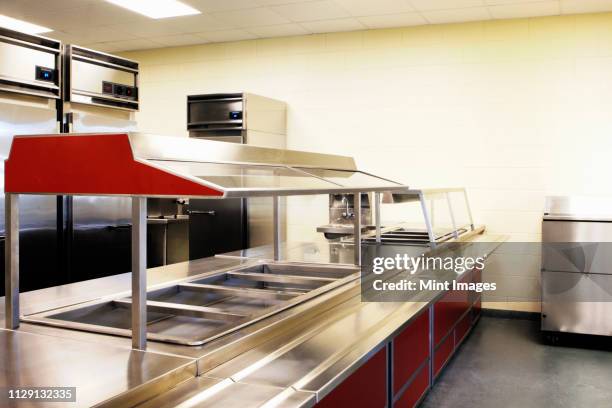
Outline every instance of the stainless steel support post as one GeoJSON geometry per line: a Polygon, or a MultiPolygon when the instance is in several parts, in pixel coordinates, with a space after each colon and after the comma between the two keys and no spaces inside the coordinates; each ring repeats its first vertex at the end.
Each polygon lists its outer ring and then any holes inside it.
{"type": "Polygon", "coordinates": [[[447,191],[445,194],[447,203],[448,205],[449,212],[451,219],[453,230],[453,236],[457,239],[459,234],[458,231],[452,206],[449,193],[447,191]]]}
{"type": "Polygon", "coordinates": [[[19,288],[19,196],[15,194],[6,193],[5,198],[5,228],[6,232],[5,243],[5,327],[8,329],[15,329],[19,327],[20,321],[19,288]]]}
{"type": "Polygon", "coordinates": [[[466,207],[468,214],[470,222],[471,229],[472,231],[475,230],[475,227],[472,214],[470,205],[466,190],[463,191],[464,195],[464,196],[466,207]]]}
{"type": "Polygon", "coordinates": [[[374,193],[375,201],[375,214],[376,242],[379,243],[381,242],[381,207],[380,209],[381,203],[381,194],[380,192],[376,192],[374,193]]]}
{"type": "Polygon", "coordinates": [[[147,285],[146,272],[146,264],[147,260],[146,247],[146,228],[147,224],[146,217],[147,210],[146,208],[147,202],[145,197],[132,197],[132,250],[131,254],[132,260],[132,304],[131,308],[132,332],[132,349],[145,350],[146,348],[147,327],[146,290],[147,285]]]}
{"type": "Polygon", "coordinates": [[[357,267],[361,265],[361,192],[354,193],[354,204],[353,208],[354,218],[354,263],[357,267]]]}
{"type": "Polygon", "coordinates": [[[431,247],[434,248],[436,247],[435,236],[433,229],[432,223],[433,215],[433,199],[432,202],[432,210],[431,219],[427,209],[427,204],[424,197],[422,193],[420,193],[419,196],[420,201],[424,219],[430,242],[431,247]]]}
{"type": "Polygon", "coordinates": [[[280,228],[281,217],[280,208],[280,204],[281,196],[274,196],[273,199],[273,246],[274,246],[273,250],[274,260],[279,262],[280,258],[281,235],[280,228]]]}

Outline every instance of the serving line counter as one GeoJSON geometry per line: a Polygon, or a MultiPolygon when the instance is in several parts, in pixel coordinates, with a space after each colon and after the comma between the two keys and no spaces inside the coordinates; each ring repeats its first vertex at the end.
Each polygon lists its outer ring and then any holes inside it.
{"type": "MultiPolygon", "coordinates": [[[[361,251],[375,250],[380,243],[354,246],[350,243],[299,244],[275,242],[274,246],[254,249],[248,257],[230,256],[209,258],[145,270],[143,241],[145,196],[233,196],[353,193],[357,202],[361,191],[406,191],[408,187],[358,171],[350,158],[137,134],[16,137],[7,164],[7,223],[13,232],[17,229],[17,193],[119,194],[134,195],[134,272],[18,295],[17,234],[9,234],[7,260],[6,330],[0,331],[1,362],[5,375],[3,386],[76,386],[77,405],[143,406],[304,406],[349,403],[356,406],[411,406],[419,400],[479,316],[481,298],[470,294],[438,291],[417,294],[407,302],[362,302],[359,278],[361,251]],[[337,251],[342,251],[354,264],[341,263],[337,251]],[[152,340],[144,352],[144,335],[152,340]]],[[[438,245],[437,252],[458,241],[484,240],[482,226],[438,245]]],[[[439,272],[437,280],[480,281],[482,272],[475,270],[460,274],[439,272]]],[[[397,249],[412,255],[430,250],[423,247],[402,246],[397,249]]],[[[355,220],[355,242],[361,242],[359,221],[355,220]]],[[[278,199],[274,199],[274,212],[278,215],[278,199]]]]}
{"type": "MultiPolygon", "coordinates": [[[[2,366],[20,367],[20,377],[6,376],[7,383],[25,385],[76,385],[80,393],[79,401],[105,402],[109,406],[130,406],[140,402],[148,406],[174,406],[183,402],[188,406],[259,406],[267,402],[281,406],[310,406],[316,403],[333,405],[342,402],[360,406],[387,400],[387,383],[393,386],[393,398],[398,406],[407,406],[406,400],[417,401],[432,384],[434,379],[478,318],[480,299],[466,293],[446,293],[438,291],[415,295],[414,301],[399,303],[362,303],[359,281],[354,281],[202,346],[189,346],[151,341],[146,352],[131,350],[129,338],[92,332],[72,330],[23,322],[17,331],[7,331],[17,335],[44,338],[45,348],[30,352],[32,366],[23,361],[24,354],[16,355],[14,347],[2,350],[2,366]],[[166,370],[157,377],[144,382],[151,367],[166,370]],[[108,374],[96,377],[95,388],[90,377],[96,368],[108,374]],[[128,386],[121,390],[112,380],[127,380],[128,386]],[[79,362],[66,358],[66,344],[79,362]],[[153,364],[151,358],[166,362],[164,367],[153,364]],[[118,364],[114,366],[107,357],[113,353],[118,364]],[[134,355],[147,356],[136,360],[134,355]],[[23,376],[30,370],[32,376],[23,376]]],[[[62,305],[130,294],[130,273],[22,294],[24,315],[36,314],[62,305]]],[[[259,248],[263,260],[216,257],[150,269],[147,278],[153,289],[219,270],[268,261],[273,252],[271,247],[259,248]]],[[[298,259],[318,253],[320,262],[328,262],[329,244],[287,244],[291,258],[298,259]]],[[[480,280],[479,270],[461,275],[443,274],[436,279],[480,280]]],[[[491,242],[499,237],[481,235],[482,230],[464,240],[491,242]]],[[[414,248],[403,246],[397,250],[415,254],[414,248]]]]}

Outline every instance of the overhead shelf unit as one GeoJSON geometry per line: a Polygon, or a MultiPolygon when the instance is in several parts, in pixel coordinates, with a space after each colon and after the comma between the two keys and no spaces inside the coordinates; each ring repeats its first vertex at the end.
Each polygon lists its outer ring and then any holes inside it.
{"type": "MultiPolygon", "coordinates": [[[[146,297],[146,197],[226,198],[264,196],[273,197],[274,225],[274,261],[280,260],[279,197],[291,195],[332,194],[354,194],[356,205],[360,205],[361,192],[408,192],[408,186],[358,170],[352,157],[277,149],[193,139],[127,132],[110,133],[18,136],[13,140],[9,157],[5,162],[6,220],[7,229],[6,246],[6,328],[17,328],[20,322],[19,305],[19,267],[18,262],[19,194],[126,196],[132,197],[132,271],[131,330],[133,347],[140,350],[146,347],[147,302],[146,297]]],[[[356,242],[361,243],[361,220],[356,216],[354,228],[356,242]]],[[[360,265],[361,245],[354,245],[355,264],[360,265]]]]}
{"type": "Polygon", "coordinates": [[[376,194],[376,229],[365,234],[363,241],[367,243],[379,243],[393,245],[420,245],[434,248],[440,243],[459,238],[462,235],[476,230],[466,190],[462,188],[441,188],[437,189],[412,189],[406,192],[389,192],[382,194],[382,200],[380,194],[376,194]],[[379,224],[380,216],[380,202],[384,204],[396,204],[411,203],[418,204],[424,226],[416,228],[411,227],[397,226],[381,229],[379,224]]]}

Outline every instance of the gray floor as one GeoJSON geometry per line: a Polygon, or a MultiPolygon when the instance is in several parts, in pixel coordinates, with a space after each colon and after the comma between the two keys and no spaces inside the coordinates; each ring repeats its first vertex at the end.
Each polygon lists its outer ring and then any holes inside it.
{"type": "Polygon", "coordinates": [[[497,408],[516,407],[552,407],[556,408],[575,407],[612,407],[612,352],[597,350],[543,345],[539,336],[539,325],[537,321],[483,317],[439,378],[436,384],[423,401],[421,407],[432,408],[493,407],[497,408]]]}

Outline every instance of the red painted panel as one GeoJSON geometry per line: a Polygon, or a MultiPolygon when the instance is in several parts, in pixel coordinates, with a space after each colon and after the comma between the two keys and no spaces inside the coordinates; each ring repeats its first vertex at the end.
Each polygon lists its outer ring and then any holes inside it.
{"type": "MultiPolygon", "coordinates": [[[[459,290],[456,294],[458,304],[457,305],[456,317],[455,322],[466,312],[467,312],[471,304],[470,297],[470,293],[474,293],[467,290],[459,290]]],[[[459,280],[459,282],[466,283],[472,283],[472,271],[467,271],[459,280]]]]}
{"type": "Polygon", "coordinates": [[[402,388],[419,367],[429,356],[429,309],[427,309],[407,327],[393,340],[393,383],[394,395],[402,388]]]}
{"type": "Polygon", "coordinates": [[[130,195],[204,196],[222,196],[221,192],[134,160],[127,134],[71,136],[54,136],[15,138],[11,147],[10,155],[5,165],[5,191],[21,193],[44,193],[130,195]]]}
{"type": "Polygon", "coordinates": [[[334,408],[338,407],[365,408],[384,408],[387,402],[387,391],[386,387],[387,375],[386,352],[386,347],[378,352],[361,367],[318,403],[316,407],[325,407],[334,408]]]}
{"type": "Polygon", "coordinates": [[[434,350],[434,376],[437,376],[442,368],[448,360],[452,354],[454,350],[454,338],[451,333],[441,344],[438,348],[434,350]]]}
{"type": "Polygon", "coordinates": [[[447,292],[440,300],[435,303],[434,308],[434,345],[438,345],[441,340],[451,329],[455,321],[455,314],[456,302],[453,301],[453,292],[447,292]]]}
{"type": "Polygon", "coordinates": [[[422,368],[409,387],[404,392],[399,400],[394,404],[394,408],[411,408],[415,407],[417,403],[427,390],[429,387],[429,365],[427,365],[422,368]]]}
{"type": "Polygon", "coordinates": [[[458,345],[468,333],[471,327],[472,319],[472,313],[467,313],[460,321],[457,325],[455,331],[456,345],[458,345]]]}

